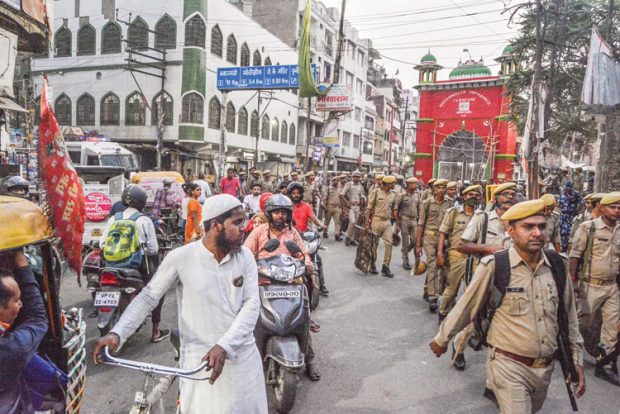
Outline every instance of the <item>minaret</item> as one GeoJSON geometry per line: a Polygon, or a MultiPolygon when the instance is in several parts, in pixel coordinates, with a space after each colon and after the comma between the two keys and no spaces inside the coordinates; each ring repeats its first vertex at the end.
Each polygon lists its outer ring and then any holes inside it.
{"type": "Polygon", "coordinates": [[[500,63],[500,71],[499,75],[503,77],[506,76],[510,76],[515,73],[518,69],[518,63],[514,55],[514,47],[511,45],[507,45],[502,52],[502,55],[495,59],[496,62],[500,63]]]}
{"type": "Polygon", "coordinates": [[[420,64],[416,65],[414,68],[419,71],[419,83],[435,83],[437,80],[437,74],[438,70],[444,68],[438,64],[435,56],[431,54],[429,49],[428,53],[421,58],[420,64]]]}

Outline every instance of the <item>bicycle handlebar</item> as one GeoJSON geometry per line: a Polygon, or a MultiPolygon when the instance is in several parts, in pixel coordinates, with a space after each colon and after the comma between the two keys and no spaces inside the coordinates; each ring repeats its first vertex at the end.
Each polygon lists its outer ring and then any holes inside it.
{"type": "Polygon", "coordinates": [[[195,377],[194,375],[202,371],[207,371],[210,369],[207,361],[203,361],[199,366],[193,369],[183,370],[178,368],[174,368],[161,365],[130,360],[113,357],[109,352],[108,347],[104,347],[101,360],[104,364],[136,370],[149,374],[172,375],[174,376],[188,379],[201,381],[210,379],[210,376],[204,377],[195,377]]]}

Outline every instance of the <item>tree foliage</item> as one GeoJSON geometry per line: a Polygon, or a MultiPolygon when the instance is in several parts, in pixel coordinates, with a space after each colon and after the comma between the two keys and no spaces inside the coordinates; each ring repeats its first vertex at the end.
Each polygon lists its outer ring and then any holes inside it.
{"type": "MultiPolygon", "coordinates": [[[[553,146],[560,145],[567,136],[577,133],[587,138],[595,137],[595,124],[590,117],[584,115],[581,108],[580,97],[587,61],[592,26],[596,25],[605,37],[608,1],[598,0],[552,0],[543,2],[542,27],[543,49],[541,71],[541,80],[548,84],[548,96],[546,112],[546,137],[553,146]]],[[[518,13],[519,33],[513,41],[514,53],[520,64],[520,70],[508,81],[508,93],[511,98],[511,119],[518,126],[519,133],[523,133],[527,115],[531,84],[534,71],[536,46],[536,5],[533,1],[527,8],[521,8],[518,13]]],[[[612,45],[616,51],[620,39],[616,30],[612,37],[612,45]]],[[[620,13],[616,12],[615,22],[619,21],[620,13]]]]}

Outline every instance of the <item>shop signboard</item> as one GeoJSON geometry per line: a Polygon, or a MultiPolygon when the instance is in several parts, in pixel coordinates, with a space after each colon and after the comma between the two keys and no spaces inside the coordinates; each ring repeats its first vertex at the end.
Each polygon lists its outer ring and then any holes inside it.
{"type": "Polygon", "coordinates": [[[336,84],[331,87],[327,95],[319,96],[317,97],[316,110],[325,112],[328,111],[333,111],[346,112],[352,110],[352,98],[349,86],[336,84]]]}

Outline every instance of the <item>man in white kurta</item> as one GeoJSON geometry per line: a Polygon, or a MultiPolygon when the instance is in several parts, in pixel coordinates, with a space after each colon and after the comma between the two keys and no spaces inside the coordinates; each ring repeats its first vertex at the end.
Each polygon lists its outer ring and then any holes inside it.
{"type": "MultiPolygon", "coordinates": [[[[220,346],[226,352],[227,360],[220,377],[212,385],[207,381],[180,380],[181,413],[233,413],[238,414],[267,413],[266,393],[261,359],[252,333],[258,318],[260,305],[257,278],[257,270],[253,254],[248,248],[243,247],[228,253],[219,261],[215,258],[222,255],[221,250],[211,251],[207,241],[211,230],[229,236],[229,224],[235,233],[237,229],[226,220],[218,231],[211,228],[203,240],[188,244],[169,253],[160,266],[158,271],[146,288],[137,296],[111,331],[112,340],[116,334],[121,343],[131,336],[164,294],[172,287],[176,287],[181,343],[180,365],[184,369],[196,367],[214,347],[220,346]]],[[[234,209],[243,212],[240,201],[229,195],[220,195],[209,198],[205,203],[204,210],[208,221],[234,209]]],[[[98,342],[106,342],[106,336],[98,342]]]]}

